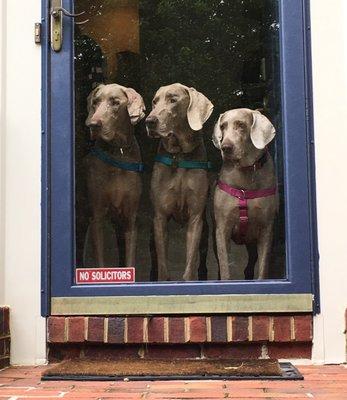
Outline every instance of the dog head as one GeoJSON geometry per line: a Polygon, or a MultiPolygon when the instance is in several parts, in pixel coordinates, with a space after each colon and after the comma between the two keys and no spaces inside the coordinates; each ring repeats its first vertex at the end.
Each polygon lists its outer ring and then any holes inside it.
{"type": "Polygon", "coordinates": [[[193,88],[190,88],[179,83],[169,85],[159,88],[154,97],[152,103],[152,110],[146,119],[147,134],[151,137],[161,138],[165,148],[170,152],[177,152],[182,151],[187,153],[193,150],[198,137],[195,133],[202,129],[203,125],[210,116],[213,110],[213,104],[204,95],[193,88]]]}
{"type": "Polygon", "coordinates": [[[87,100],[88,106],[88,116],[86,120],[86,124],[90,129],[91,135],[91,139],[95,140],[99,138],[107,142],[120,139],[116,137],[118,133],[126,131],[128,126],[137,124],[144,116],[145,106],[142,97],[134,89],[121,86],[117,84],[102,85],[95,88],[89,95],[87,100]]]}
{"type": "Polygon", "coordinates": [[[274,139],[276,131],[274,127],[267,117],[266,117],[258,111],[247,109],[234,109],[221,114],[215,126],[213,136],[213,142],[216,147],[221,150],[223,161],[230,161],[244,166],[251,165],[264,150],[267,145],[274,139]]]}

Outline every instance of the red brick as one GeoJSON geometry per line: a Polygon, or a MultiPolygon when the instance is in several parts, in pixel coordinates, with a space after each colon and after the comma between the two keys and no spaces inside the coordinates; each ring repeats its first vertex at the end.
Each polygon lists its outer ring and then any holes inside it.
{"type": "Polygon", "coordinates": [[[4,358],[0,359],[0,370],[9,366],[10,364],[10,358],[8,357],[9,358],[4,358]]]}
{"type": "Polygon", "coordinates": [[[206,318],[204,317],[189,317],[190,330],[189,341],[193,343],[198,343],[205,342],[207,338],[206,318]]]}
{"type": "Polygon", "coordinates": [[[104,318],[102,317],[89,317],[88,320],[88,333],[87,340],[91,342],[97,342],[102,343],[104,340],[104,318]]]}
{"type": "Polygon", "coordinates": [[[221,316],[214,316],[212,317],[211,318],[211,341],[214,342],[227,342],[227,317],[221,316]]]}
{"type": "Polygon", "coordinates": [[[64,343],[65,341],[65,317],[49,317],[48,320],[48,341],[52,343],[64,343]]]}
{"type": "Polygon", "coordinates": [[[8,307],[4,307],[4,314],[3,329],[4,335],[9,335],[10,333],[10,309],[8,307]]]}
{"type": "Polygon", "coordinates": [[[310,315],[295,315],[294,318],[295,340],[304,342],[307,341],[312,341],[313,334],[312,333],[312,316],[310,315]]]}
{"type": "Polygon", "coordinates": [[[172,343],[184,343],[186,342],[185,337],[185,325],[184,318],[180,317],[169,317],[169,342],[172,343]]]}
{"type": "Polygon", "coordinates": [[[10,338],[6,338],[5,340],[4,351],[5,356],[10,356],[10,338]]]}
{"type": "Polygon", "coordinates": [[[128,317],[127,320],[128,327],[127,331],[127,335],[128,343],[143,343],[143,326],[144,318],[142,317],[128,317]]]}
{"type": "Polygon", "coordinates": [[[269,343],[267,346],[268,350],[268,354],[270,358],[285,359],[298,359],[302,358],[309,359],[311,358],[312,343],[269,343]]]}
{"type": "Polygon", "coordinates": [[[64,360],[69,359],[73,359],[81,357],[82,353],[82,349],[81,345],[75,344],[50,344],[49,346],[48,357],[49,362],[55,362],[64,360]]]}
{"type": "Polygon", "coordinates": [[[201,350],[200,345],[188,344],[178,345],[180,344],[174,345],[151,345],[145,346],[145,358],[162,359],[179,359],[184,358],[188,359],[193,358],[200,358],[201,354],[201,350]]]}
{"type": "Polygon", "coordinates": [[[83,317],[69,317],[68,319],[67,317],[68,331],[68,336],[67,341],[70,342],[76,342],[74,343],[84,342],[85,338],[85,318],[83,317]]]}
{"type": "Polygon", "coordinates": [[[276,342],[290,342],[291,340],[291,317],[287,316],[276,316],[273,318],[274,340],[276,342]]]}
{"type": "Polygon", "coordinates": [[[164,341],[164,317],[151,317],[153,318],[148,318],[148,342],[151,343],[163,343],[164,341]]]}
{"type": "Polygon", "coordinates": [[[225,344],[207,344],[203,345],[203,355],[208,358],[218,358],[227,359],[231,358],[238,359],[258,359],[261,355],[261,344],[246,343],[248,344],[239,344],[227,343],[225,344]]]}
{"type": "Polygon", "coordinates": [[[4,336],[4,307],[0,307],[0,336],[4,336]]]}
{"type": "Polygon", "coordinates": [[[233,318],[232,323],[232,340],[233,342],[237,342],[248,341],[249,334],[248,331],[248,317],[246,316],[237,316],[233,318]]]}
{"type": "Polygon", "coordinates": [[[4,338],[0,339],[0,357],[10,356],[10,339],[8,338],[4,338]]]}
{"type": "Polygon", "coordinates": [[[267,316],[260,316],[262,315],[256,316],[252,316],[252,341],[265,341],[269,340],[269,317],[267,316]]]}
{"type": "Polygon", "coordinates": [[[108,320],[108,343],[124,343],[125,319],[126,318],[118,317],[111,318],[111,316],[108,320]]]}
{"type": "Polygon", "coordinates": [[[4,339],[0,339],[0,357],[6,356],[5,355],[5,339],[3,338],[4,339]]]}
{"type": "Polygon", "coordinates": [[[86,357],[94,359],[108,360],[127,359],[135,359],[139,358],[139,351],[141,348],[141,346],[135,345],[88,345],[84,347],[83,355],[86,357]]]}

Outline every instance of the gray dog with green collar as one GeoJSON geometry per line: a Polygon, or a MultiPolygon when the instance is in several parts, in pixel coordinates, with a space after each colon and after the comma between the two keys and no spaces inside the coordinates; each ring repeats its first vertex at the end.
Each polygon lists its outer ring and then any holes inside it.
{"type": "Polygon", "coordinates": [[[147,131],[149,136],[155,138],[160,138],[158,153],[154,167],[151,182],[151,196],[154,209],[154,218],[153,225],[158,275],[158,281],[164,281],[169,280],[168,264],[168,234],[167,230],[168,221],[172,218],[181,224],[187,224],[186,239],[186,262],[183,280],[196,280],[199,262],[199,248],[204,224],[206,205],[209,187],[206,151],[201,134],[202,126],[209,118],[213,110],[213,105],[204,95],[193,88],[190,88],[179,83],[161,87],[155,94],[152,104],[152,110],[146,120],[147,131]]]}

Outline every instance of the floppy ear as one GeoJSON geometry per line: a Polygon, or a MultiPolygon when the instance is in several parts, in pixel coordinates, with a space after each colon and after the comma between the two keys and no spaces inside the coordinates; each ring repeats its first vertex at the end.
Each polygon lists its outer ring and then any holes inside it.
{"type": "Polygon", "coordinates": [[[190,97],[190,102],[187,110],[187,114],[188,122],[192,130],[197,131],[201,130],[204,124],[210,116],[213,110],[213,105],[208,98],[201,93],[197,91],[193,88],[188,88],[188,92],[190,97]]]}
{"type": "Polygon", "coordinates": [[[253,145],[258,149],[264,149],[266,145],[272,141],[276,133],[274,126],[272,124],[267,117],[266,117],[258,111],[253,111],[253,122],[250,135],[253,145]]]}
{"type": "Polygon", "coordinates": [[[213,143],[216,148],[219,149],[221,148],[222,134],[222,132],[220,128],[220,123],[221,119],[224,114],[220,114],[220,115],[216,124],[215,125],[213,133],[212,138],[213,143]]]}
{"type": "Polygon", "coordinates": [[[103,84],[98,84],[89,94],[87,98],[87,109],[89,113],[92,105],[92,100],[97,91],[102,87],[106,85],[103,84]]]}
{"type": "Polygon", "coordinates": [[[131,88],[123,88],[128,99],[128,103],[127,107],[128,113],[130,117],[131,123],[132,125],[136,125],[145,115],[144,110],[145,112],[145,105],[142,96],[133,89],[131,88]]]}

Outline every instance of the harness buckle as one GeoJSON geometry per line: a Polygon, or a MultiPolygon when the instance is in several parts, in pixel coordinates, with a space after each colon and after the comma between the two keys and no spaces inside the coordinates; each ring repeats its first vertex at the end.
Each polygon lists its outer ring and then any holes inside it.
{"type": "Polygon", "coordinates": [[[174,169],[177,169],[179,165],[179,162],[175,156],[173,156],[172,159],[171,167],[174,169]]]}
{"type": "Polygon", "coordinates": [[[241,194],[238,198],[241,200],[245,200],[246,198],[246,194],[245,190],[241,189],[239,189],[241,193],[241,194]]]}

